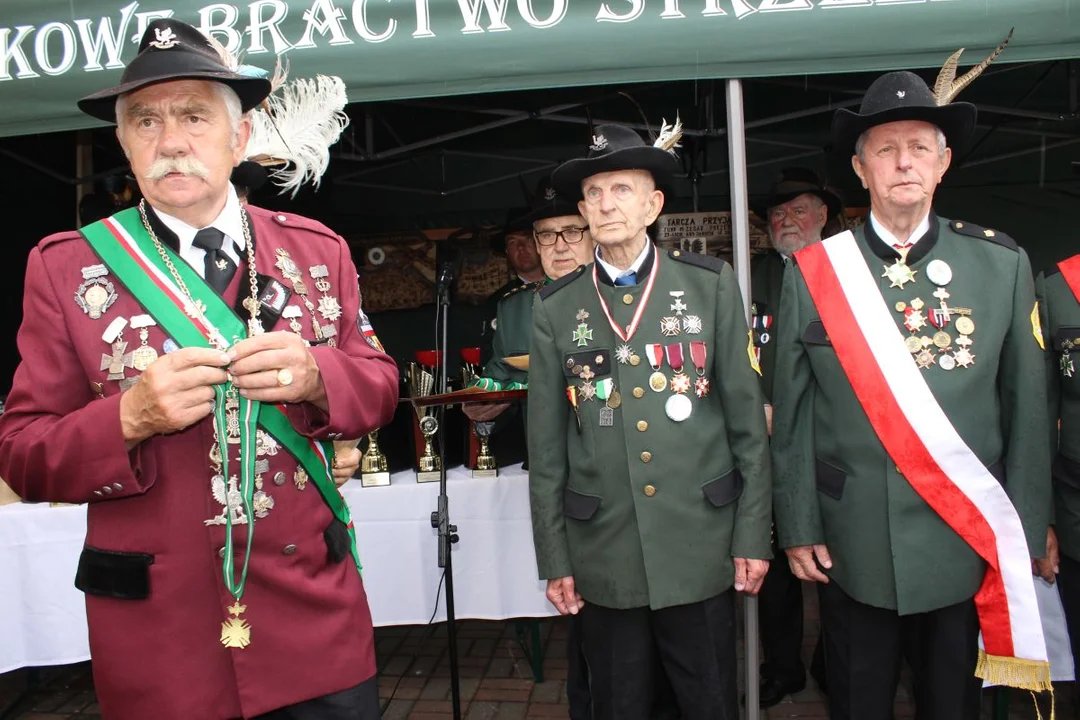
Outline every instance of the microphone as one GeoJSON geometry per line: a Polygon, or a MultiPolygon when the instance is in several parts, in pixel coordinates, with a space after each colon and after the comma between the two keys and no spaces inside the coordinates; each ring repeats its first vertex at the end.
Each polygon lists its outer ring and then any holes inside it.
{"type": "Polygon", "coordinates": [[[448,292],[455,279],[455,267],[453,261],[446,261],[441,264],[436,283],[437,294],[441,295],[448,292]]]}

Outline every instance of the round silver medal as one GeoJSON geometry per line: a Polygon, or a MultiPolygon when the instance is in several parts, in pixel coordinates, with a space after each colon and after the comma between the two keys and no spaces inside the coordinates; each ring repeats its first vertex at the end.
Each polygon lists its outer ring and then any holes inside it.
{"type": "Polygon", "coordinates": [[[953,370],[956,366],[956,361],[953,356],[946,354],[939,355],[938,363],[941,368],[945,370],[953,370]]]}
{"type": "Polygon", "coordinates": [[[952,276],[952,271],[948,263],[940,259],[934,259],[926,266],[926,277],[934,284],[940,286],[945,286],[951,282],[952,276]]]}
{"type": "Polygon", "coordinates": [[[674,394],[668,398],[665,404],[665,412],[670,419],[676,422],[681,422],[687,419],[691,415],[692,409],[692,402],[687,395],[681,394],[674,394]]]}

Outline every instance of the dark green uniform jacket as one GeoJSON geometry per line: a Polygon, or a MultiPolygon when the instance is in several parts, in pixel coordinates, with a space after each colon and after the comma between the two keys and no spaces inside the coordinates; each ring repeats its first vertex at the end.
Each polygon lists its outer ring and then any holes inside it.
{"type": "Polygon", "coordinates": [[[513,367],[503,360],[510,356],[528,354],[530,345],[532,318],[532,304],[535,292],[541,283],[519,284],[507,292],[498,303],[494,325],[495,331],[492,346],[493,350],[491,359],[484,368],[483,376],[507,384],[513,382],[528,383],[528,373],[513,367]]]}
{"type": "Polygon", "coordinates": [[[1056,265],[1053,270],[1039,277],[1038,287],[1043,317],[1043,329],[1047,338],[1047,376],[1051,447],[1053,452],[1054,522],[1061,552],[1076,560],[1080,560],[1080,305],[1056,265]]]}
{"type": "Polygon", "coordinates": [[[627,326],[638,307],[654,261],[659,263],[657,279],[639,328],[628,344],[640,363],[620,363],[618,349],[623,344],[612,330],[598,300],[590,264],[545,287],[534,304],[529,403],[530,485],[535,548],[540,577],[546,579],[573,575],[584,600],[611,608],[649,607],[656,609],[700,601],[728,590],[733,584],[733,557],[770,558],[770,471],[761,390],[750,360],[748,329],[732,267],[712,257],[677,251],[652,251],[639,271],[637,286],[616,287],[600,282],[599,289],[617,323],[627,326]],[[678,423],[665,412],[673,371],[665,360],[663,371],[668,382],[659,392],[650,388],[646,343],[672,344],[683,343],[693,413],[678,423]],[[612,411],[612,426],[601,426],[602,399],[584,399],[586,385],[596,386],[610,378],[622,399],[612,411]],[[692,387],[697,375],[689,355],[689,341],[705,341],[707,352],[704,374],[712,389],[703,399],[696,396],[692,387]],[[568,385],[577,389],[580,427],[567,395],[568,385]],[[679,334],[663,335],[661,318],[674,318],[679,334]]]}
{"type": "Polygon", "coordinates": [[[751,264],[751,290],[752,296],[751,323],[762,376],[761,380],[765,401],[771,403],[773,394],[775,363],[775,354],[781,293],[785,266],[784,257],[774,250],[754,257],[751,264]]]}
{"type": "MultiPolygon", "coordinates": [[[[785,276],[777,357],[772,454],[775,471],[774,504],[781,547],[826,543],[834,561],[829,576],[858,602],[907,614],[933,610],[972,598],[984,578],[984,561],[919,497],[884,450],[848,382],[808,292],[801,270],[795,265],[785,276]]],[[[1008,237],[967,223],[939,220],[932,213],[930,229],[909,252],[908,265],[915,270],[915,281],[898,289],[882,276],[877,283],[904,336],[933,336],[938,330],[929,324],[912,334],[905,326],[904,308],[922,301],[922,315],[928,318],[941,301],[926,271],[932,260],[943,260],[951,269],[947,302],[950,308],[968,310],[971,365],[948,370],[935,363],[921,371],[932,393],[964,442],[1003,484],[1022,521],[1034,557],[1044,556],[1050,497],[1048,448],[1046,443],[1045,362],[1036,330],[1034,286],[1027,255],[1008,237]]],[[[898,256],[868,225],[855,233],[861,251],[875,278],[898,256]]],[[[952,350],[959,349],[958,314],[942,329],[954,339],[952,350]]]]}

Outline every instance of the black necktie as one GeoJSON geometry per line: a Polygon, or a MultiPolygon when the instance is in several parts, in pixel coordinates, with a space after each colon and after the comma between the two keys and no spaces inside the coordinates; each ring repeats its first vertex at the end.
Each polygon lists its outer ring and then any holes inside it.
{"type": "Polygon", "coordinates": [[[219,295],[223,295],[236,270],[236,266],[232,259],[225,253],[222,247],[225,236],[219,229],[209,227],[198,231],[193,241],[194,246],[205,250],[205,279],[208,283],[219,295]]]}

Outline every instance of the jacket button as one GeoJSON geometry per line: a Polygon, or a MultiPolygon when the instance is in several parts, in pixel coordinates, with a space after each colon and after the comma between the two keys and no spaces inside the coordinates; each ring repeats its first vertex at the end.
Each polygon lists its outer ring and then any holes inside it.
{"type": "Polygon", "coordinates": [[[286,222],[287,218],[284,214],[280,214],[276,216],[277,221],[282,224],[286,222]]]}
{"type": "Polygon", "coordinates": [[[217,555],[218,553],[219,558],[224,558],[225,552],[225,547],[219,548],[217,555]]]}
{"type": "Polygon", "coordinates": [[[639,399],[644,396],[644,389],[640,387],[635,387],[633,390],[633,396],[639,399]]]}
{"type": "Polygon", "coordinates": [[[123,489],[123,485],[118,482],[114,482],[112,486],[115,490],[120,491],[124,490],[123,489]]]}
{"type": "Polygon", "coordinates": [[[647,451],[643,451],[640,456],[641,461],[644,463],[649,463],[652,458],[651,452],[647,451]]]}
{"type": "Polygon", "coordinates": [[[295,553],[297,548],[295,544],[288,544],[282,549],[283,554],[287,556],[295,553]]]}
{"type": "Polygon", "coordinates": [[[274,474],[273,483],[277,486],[281,486],[285,484],[286,480],[286,476],[284,472],[280,471],[274,474]]]}
{"type": "Polygon", "coordinates": [[[648,497],[653,497],[656,493],[656,488],[652,485],[646,485],[643,489],[644,495],[648,497]]]}
{"type": "Polygon", "coordinates": [[[899,466],[894,466],[896,472],[900,474],[902,474],[902,472],[899,466]]]}
{"type": "Polygon", "coordinates": [[[95,495],[99,497],[103,497],[103,494],[101,490],[96,490],[94,491],[93,491],[95,495]]]}
{"type": "Polygon", "coordinates": [[[645,432],[648,428],[648,423],[643,420],[639,420],[636,424],[637,430],[641,432],[645,432]]]}
{"type": "Polygon", "coordinates": [[[102,491],[106,494],[110,494],[114,491],[113,490],[111,486],[106,485],[102,487],[102,491]]]}
{"type": "Polygon", "coordinates": [[[622,300],[624,304],[629,305],[634,302],[634,298],[632,294],[627,293],[623,295],[622,300]]]}

